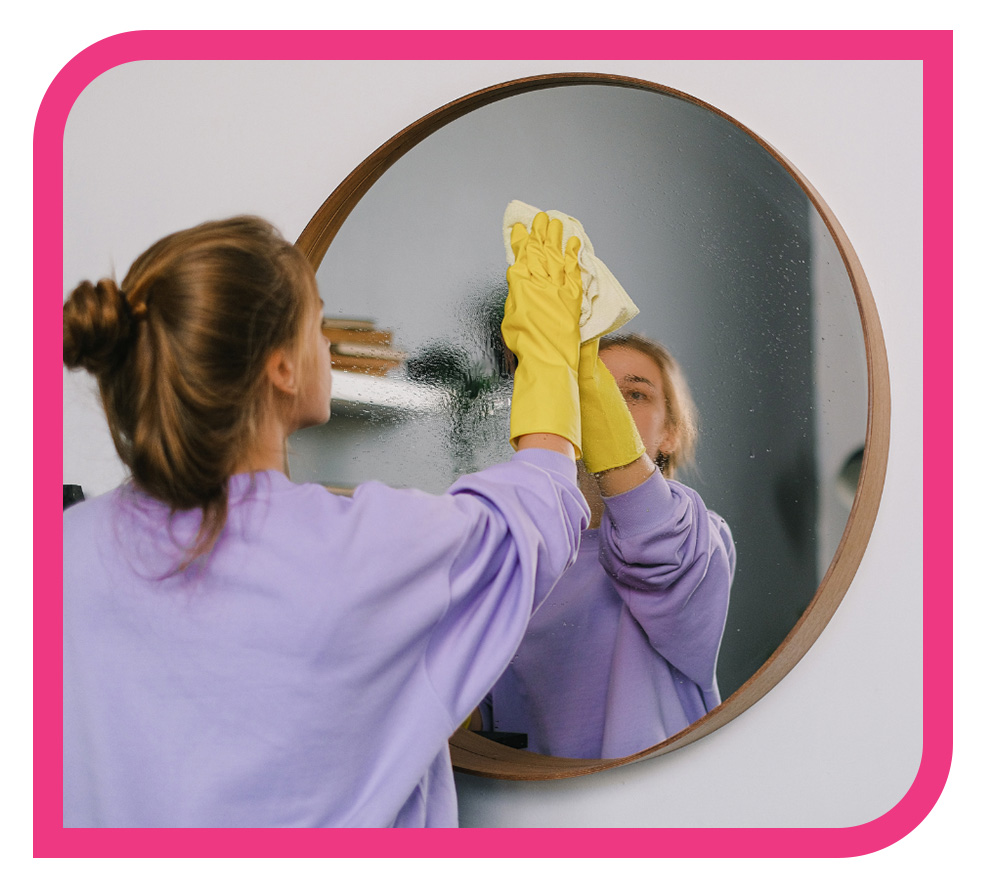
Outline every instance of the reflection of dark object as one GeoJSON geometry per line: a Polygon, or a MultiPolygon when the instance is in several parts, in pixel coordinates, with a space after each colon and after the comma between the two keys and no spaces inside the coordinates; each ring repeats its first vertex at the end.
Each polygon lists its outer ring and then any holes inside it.
{"type": "Polygon", "coordinates": [[[864,447],[861,447],[848,456],[837,477],[837,484],[839,492],[850,504],[853,500],[857,489],[864,458],[864,447]]]}
{"type": "Polygon", "coordinates": [[[473,316],[481,333],[480,340],[490,365],[498,376],[511,375],[516,365],[515,357],[505,344],[502,336],[501,327],[505,311],[505,303],[508,293],[508,285],[502,285],[489,289],[474,297],[475,309],[473,316]]]}
{"type": "Polygon", "coordinates": [[[504,343],[501,331],[507,293],[507,287],[492,286],[473,296],[469,301],[470,309],[464,311],[465,318],[472,320],[471,331],[461,345],[440,341],[432,342],[413,355],[408,361],[406,369],[408,377],[414,381],[450,388],[459,399],[473,400],[494,387],[515,368],[515,359],[504,343]]]}
{"type": "Polygon", "coordinates": [[[74,484],[63,484],[63,508],[64,510],[73,505],[84,500],[84,494],[81,486],[74,484]]]}
{"type": "Polygon", "coordinates": [[[407,363],[406,372],[410,379],[421,384],[443,388],[449,396],[450,448],[454,463],[454,475],[460,475],[475,471],[475,443],[485,438],[484,422],[491,410],[493,395],[502,377],[481,358],[470,355],[461,348],[445,342],[434,342],[411,356],[407,363]]]}
{"type": "Polygon", "coordinates": [[[812,459],[808,452],[801,451],[792,465],[775,483],[774,496],[779,519],[790,542],[797,554],[811,557],[816,547],[815,540],[817,505],[817,494],[812,459]]]}
{"type": "Polygon", "coordinates": [[[519,749],[526,749],[528,744],[528,736],[524,733],[498,732],[489,731],[473,731],[478,735],[490,740],[509,747],[519,749]]]}
{"type": "Polygon", "coordinates": [[[442,342],[434,342],[409,358],[406,369],[408,377],[414,381],[424,384],[446,387],[459,397],[472,399],[478,396],[482,388],[482,377],[477,376],[470,359],[463,350],[453,345],[442,342]]]}
{"type": "Polygon", "coordinates": [[[475,444],[484,441],[487,434],[485,421],[499,409],[500,392],[515,367],[515,359],[503,342],[501,327],[507,294],[507,287],[490,286],[470,297],[462,318],[470,322],[468,332],[457,342],[433,341],[412,354],[406,365],[406,374],[412,381],[444,389],[449,395],[450,441],[455,476],[475,471],[475,444]]]}

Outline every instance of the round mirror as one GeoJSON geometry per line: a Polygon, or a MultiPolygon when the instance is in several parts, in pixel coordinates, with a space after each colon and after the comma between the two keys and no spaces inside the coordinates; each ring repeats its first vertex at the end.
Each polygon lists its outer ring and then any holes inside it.
{"type": "Polygon", "coordinates": [[[463,729],[451,740],[455,767],[479,775],[524,779],[576,776],[672,750],[715,730],[757,701],[795,665],[831,617],[858,566],[878,508],[889,440],[889,383],[881,330],[867,282],[847,238],[825,204],[799,172],[761,139],[719,110],[668,87],[616,76],[570,73],[518,80],[463,97],[416,122],[375,151],[328,198],[297,241],[315,266],[333,341],[333,419],[327,426],[298,433],[289,442],[290,476],[347,492],[370,477],[440,493],[459,475],[508,458],[509,371],[498,332],[506,290],[502,215],[511,199],[578,217],[601,257],[641,311],[625,328],[666,344],[686,373],[701,419],[696,463],[678,476],[730,523],[738,560],[717,668],[722,704],[685,729],[630,756],[609,760],[584,760],[520,750],[463,729]]]}

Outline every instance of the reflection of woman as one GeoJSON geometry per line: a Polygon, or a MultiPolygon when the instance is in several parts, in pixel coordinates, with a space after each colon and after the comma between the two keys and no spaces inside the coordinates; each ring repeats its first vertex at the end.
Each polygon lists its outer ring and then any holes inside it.
{"type": "Polygon", "coordinates": [[[729,528],[722,518],[707,509],[698,493],[672,479],[676,469],[692,457],[695,437],[695,411],[678,365],[662,346],[638,335],[604,338],[597,356],[597,342],[583,346],[580,374],[584,464],[581,485],[593,512],[593,524],[584,537],[578,560],[534,616],[516,656],[482,707],[483,721],[493,730],[526,733],[530,751],[579,758],[615,758],[634,754],[674,735],[721,702],[716,681],[716,661],[724,626],[736,555],[729,528]]]}
{"type": "Polygon", "coordinates": [[[307,259],[255,217],[209,223],[165,238],[139,257],[119,287],[109,279],[75,288],[64,308],[64,362],[95,373],[116,447],[133,475],[120,489],[73,506],[64,515],[64,824],[68,826],[305,826],[457,825],[456,800],[446,740],[487,691],[516,649],[531,611],[572,561],[588,512],[576,485],[573,442],[579,443],[578,372],[580,290],[575,255],[561,252],[561,228],[545,230],[546,218],[521,243],[504,325],[525,369],[512,398],[517,451],[512,461],[460,479],[443,497],[364,483],[352,499],[334,496],[318,485],[293,485],[282,472],[285,438],[296,429],[325,422],[330,414],[330,348],[320,329],[321,304],[307,259]]]}

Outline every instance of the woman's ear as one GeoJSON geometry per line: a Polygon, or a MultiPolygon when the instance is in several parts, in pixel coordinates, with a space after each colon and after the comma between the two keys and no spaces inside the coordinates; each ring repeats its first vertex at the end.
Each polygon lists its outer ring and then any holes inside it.
{"type": "Polygon", "coordinates": [[[296,366],[290,353],[283,349],[276,349],[271,353],[266,362],[266,373],[269,380],[278,391],[291,396],[296,395],[296,366]]]}

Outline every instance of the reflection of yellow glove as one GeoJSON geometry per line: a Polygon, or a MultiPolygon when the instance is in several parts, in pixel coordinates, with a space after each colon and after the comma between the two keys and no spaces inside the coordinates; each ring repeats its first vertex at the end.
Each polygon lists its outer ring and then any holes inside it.
{"type": "Polygon", "coordinates": [[[582,457],[588,472],[593,474],[630,464],[645,453],[645,448],[628,407],[614,378],[598,357],[599,339],[593,339],[581,345],[579,376],[579,382],[583,432],[582,457]]]}
{"type": "Polygon", "coordinates": [[[577,257],[580,241],[574,237],[569,239],[564,254],[562,248],[562,223],[542,212],[535,216],[530,233],[519,223],[513,226],[511,237],[515,260],[506,273],[509,287],[502,327],[503,339],[519,360],[514,376],[510,432],[512,446],[522,434],[551,433],[566,438],[575,446],[577,459],[581,451],[581,432],[578,379],[580,339],[579,323],[582,301],[582,286],[577,257]]]}

